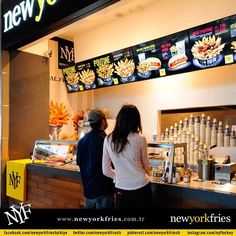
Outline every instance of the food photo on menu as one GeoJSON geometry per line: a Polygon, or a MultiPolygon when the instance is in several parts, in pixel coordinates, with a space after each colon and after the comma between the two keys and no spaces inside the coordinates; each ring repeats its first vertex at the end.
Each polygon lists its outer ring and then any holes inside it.
{"type": "Polygon", "coordinates": [[[224,19],[210,23],[193,28],[189,30],[190,41],[191,49],[193,59],[193,66],[196,68],[202,69],[217,66],[224,65],[225,63],[224,56],[228,54],[227,51],[227,44],[229,37],[228,22],[224,19]]]}
{"type": "Polygon", "coordinates": [[[92,59],[94,68],[95,68],[96,79],[99,87],[110,86],[114,84],[114,65],[113,61],[112,54],[106,54],[108,55],[103,55],[103,56],[92,59]]]}
{"type": "Polygon", "coordinates": [[[64,78],[66,83],[66,87],[68,92],[75,92],[79,91],[79,76],[77,71],[76,73],[76,69],[75,66],[70,66],[72,67],[65,68],[62,70],[64,78]]]}
{"type": "Polygon", "coordinates": [[[133,48],[134,52],[135,62],[137,66],[137,75],[139,80],[153,78],[155,78],[159,76],[159,72],[158,71],[161,67],[161,61],[158,57],[157,54],[157,50],[158,50],[155,44],[155,41],[149,41],[151,42],[147,42],[134,46],[133,48]]]}
{"type": "Polygon", "coordinates": [[[159,57],[163,63],[163,67],[166,71],[166,75],[169,75],[179,73],[187,72],[192,70],[192,62],[191,64],[189,45],[188,32],[186,31],[182,31],[156,40],[156,46],[161,49],[157,52],[159,57]]]}
{"type": "Polygon", "coordinates": [[[89,59],[88,61],[84,61],[80,63],[76,64],[76,68],[78,72],[79,77],[80,89],[81,90],[85,89],[86,90],[94,89],[97,87],[95,79],[95,75],[94,68],[91,61],[89,59]]]}
{"type": "Polygon", "coordinates": [[[236,17],[235,15],[228,18],[230,19],[228,20],[229,24],[229,29],[230,45],[230,53],[234,54],[233,55],[233,59],[235,63],[236,61],[236,17]]]}
{"type": "Polygon", "coordinates": [[[114,65],[114,76],[122,83],[126,83],[133,82],[137,80],[137,77],[135,71],[135,65],[133,53],[132,48],[126,48],[112,53],[113,57],[114,65]]]}

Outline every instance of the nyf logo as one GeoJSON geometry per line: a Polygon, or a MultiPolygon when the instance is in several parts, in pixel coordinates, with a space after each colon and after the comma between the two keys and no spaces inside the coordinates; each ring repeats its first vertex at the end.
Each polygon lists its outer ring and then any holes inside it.
{"type": "Polygon", "coordinates": [[[74,43],[72,41],[64,40],[65,39],[58,38],[58,67],[59,69],[63,69],[74,65],[75,61],[74,52],[74,43]]]}
{"type": "Polygon", "coordinates": [[[9,176],[10,180],[9,185],[13,186],[14,188],[15,189],[19,187],[21,180],[21,176],[18,175],[18,172],[15,173],[13,170],[11,174],[9,174],[9,176]]]}
{"type": "Polygon", "coordinates": [[[8,225],[12,225],[14,221],[15,222],[20,224],[25,223],[26,220],[30,218],[27,215],[27,213],[31,213],[31,204],[22,205],[24,204],[22,203],[20,203],[20,207],[18,207],[14,206],[14,205],[10,207],[11,209],[11,211],[9,212],[4,212],[4,213],[7,217],[8,221],[8,225]]]}
{"type": "Polygon", "coordinates": [[[60,53],[61,51],[60,56],[61,59],[65,59],[69,62],[74,62],[74,48],[70,48],[70,50],[68,46],[63,47],[65,48],[61,47],[60,48],[60,53]]]}

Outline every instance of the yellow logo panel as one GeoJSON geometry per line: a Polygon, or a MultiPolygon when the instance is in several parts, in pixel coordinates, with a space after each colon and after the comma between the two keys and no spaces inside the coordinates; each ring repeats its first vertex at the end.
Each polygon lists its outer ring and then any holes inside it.
{"type": "Polygon", "coordinates": [[[31,163],[31,160],[29,159],[19,159],[21,160],[16,160],[8,161],[7,163],[6,182],[6,190],[7,196],[8,196],[21,201],[25,201],[26,199],[26,164],[31,163]]]}

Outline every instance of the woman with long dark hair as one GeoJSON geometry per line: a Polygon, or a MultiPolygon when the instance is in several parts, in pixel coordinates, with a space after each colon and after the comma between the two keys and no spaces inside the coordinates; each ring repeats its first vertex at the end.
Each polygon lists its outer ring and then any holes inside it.
{"type": "Polygon", "coordinates": [[[115,183],[116,191],[116,208],[151,208],[152,197],[151,186],[149,176],[149,164],[147,156],[147,145],[146,138],[140,134],[142,130],[140,114],[136,106],[132,105],[124,105],[119,112],[116,118],[116,123],[113,132],[105,138],[103,152],[103,174],[113,179],[115,183]]]}

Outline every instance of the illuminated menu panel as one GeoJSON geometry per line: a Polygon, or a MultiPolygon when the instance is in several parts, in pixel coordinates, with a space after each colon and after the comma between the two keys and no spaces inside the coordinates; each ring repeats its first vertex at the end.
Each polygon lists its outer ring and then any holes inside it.
{"type": "Polygon", "coordinates": [[[222,19],[179,32],[154,40],[146,42],[127,48],[123,49],[107,54],[82,62],[78,63],[73,67],[63,69],[68,92],[75,92],[117,85],[156,78],[171,75],[220,66],[230,64],[236,62],[236,14],[222,19]]]}
{"type": "Polygon", "coordinates": [[[108,54],[92,59],[91,62],[92,63],[94,68],[95,74],[96,79],[95,80],[98,88],[99,87],[103,87],[110,86],[115,84],[115,79],[114,66],[112,54],[108,54]]]}
{"type": "Polygon", "coordinates": [[[85,90],[89,90],[97,88],[97,84],[95,79],[96,77],[95,73],[95,69],[93,65],[91,60],[87,60],[89,61],[86,61],[76,64],[76,70],[78,74],[79,80],[78,79],[79,90],[81,91],[85,90]]]}
{"type": "Polygon", "coordinates": [[[133,49],[135,58],[136,68],[138,80],[143,80],[148,79],[155,78],[159,77],[159,69],[160,69],[162,65],[161,61],[158,57],[158,49],[156,44],[155,41],[150,41],[145,43],[144,43],[134,46],[133,49]]]}
{"type": "Polygon", "coordinates": [[[228,48],[229,52],[227,56],[229,57],[227,59],[226,57],[228,63],[236,62],[236,15],[229,17],[228,23],[229,27],[229,33],[228,48]]]}
{"type": "Polygon", "coordinates": [[[158,56],[161,59],[162,63],[163,71],[165,70],[164,74],[169,75],[170,75],[191,71],[192,69],[191,54],[189,48],[189,44],[188,31],[181,31],[183,32],[176,33],[156,40],[156,43],[160,49],[158,56]]]}
{"type": "Polygon", "coordinates": [[[116,79],[116,84],[128,83],[132,82],[137,81],[136,71],[136,67],[132,48],[126,48],[112,53],[114,63],[114,67],[115,71],[114,70],[114,75],[116,79]]]}
{"type": "Polygon", "coordinates": [[[220,65],[224,65],[224,57],[226,50],[226,46],[228,37],[228,23],[224,20],[220,20],[222,21],[213,22],[200,26],[193,28],[189,30],[190,45],[191,49],[193,65],[195,69],[201,69],[218,66],[220,65]]]}
{"type": "Polygon", "coordinates": [[[76,92],[80,91],[79,86],[79,79],[78,72],[76,70],[76,66],[70,66],[72,67],[65,68],[62,70],[64,77],[66,85],[66,86],[68,93],[72,92],[76,92]]]}

